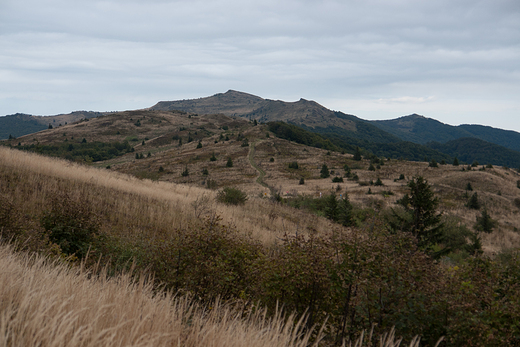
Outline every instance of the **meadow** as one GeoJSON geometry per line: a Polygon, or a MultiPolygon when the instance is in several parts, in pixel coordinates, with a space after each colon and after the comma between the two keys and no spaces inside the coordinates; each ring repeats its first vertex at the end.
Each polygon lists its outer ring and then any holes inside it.
{"type": "MultiPolygon", "coordinates": [[[[434,346],[442,336],[446,345],[498,346],[518,344],[520,262],[515,249],[518,245],[516,172],[505,168],[463,171],[450,165],[430,169],[427,163],[387,161],[376,171],[368,171],[369,161],[353,162],[350,156],[284,142],[269,142],[257,127],[258,139],[249,134],[250,142],[256,141],[254,161],[266,171],[264,180],[273,190],[255,182],[257,175],[240,143],[236,147],[242,157],[235,157],[238,171],[247,165],[254,174],[244,175],[236,185],[249,195],[244,205],[227,205],[215,201],[219,191],[205,188],[200,184],[141,179],[126,174],[0,147],[0,220],[4,245],[1,252],[6,262],[4,274],[17,274],[3,278],[6,288],[14,288],[2,307],[5,346],[33,345],[38,338],[49,342],[41,345],[103,345],[255,345],[340,345],[358,339],[363,330],[381,336],[395,328],[393,336],[403,336],[406,343],[417,344],[416,334],[422,336],[422,345],[434,346]],[[460,249],[449,257],[435,260],[418,248],[411,234],[389,230],[387,221],[395,202],[407,192],[407,180],[420,175],[427,177],[435,194],[441,197],[439,206],[453,238],[459,239],[464,226],[471,229],[478,212],[467,209],[466,186],[469,181],[498,223],[494,232],[480,234],[484,256],[474,256],[460,249]],[[332,194],[349,196],[355,221],[348,226],[335,222],[322,211],[291,207],[290,200],[299,196],[314,201],[332,194]],[[342,177],[346,163],[359,178],[335,184],[318,176],[324,161],[342,177]],[[38,326],[41,316],[55,317],[46,326],[38,326]],[[36,326],[29,331],[22,317],[30,317],[36,326]],[[300,171],[287,167],[297,159],[300,171]],[[279,146],[273,162],[272,143],[279,146]],[[384,186],[369,184],[381,177],[384,186]],[[306,177],[304,186],[297,183],[302,174],[306,177]],[[30,302],[42,302],[32,312],[30,302]],[[129,311],[116,313],[119,306],[129,311]]],[[[182,151],[196,151],[194,142],[182,151]]]]}

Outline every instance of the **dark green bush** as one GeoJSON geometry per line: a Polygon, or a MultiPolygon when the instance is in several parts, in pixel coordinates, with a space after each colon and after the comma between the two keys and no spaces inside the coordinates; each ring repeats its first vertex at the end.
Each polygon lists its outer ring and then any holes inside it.
{"type": "Polygon", "coordinates": [[[230,205],[244,205],[247,200],[247,194],[236,188],[228,187],[227,187],[217,193],[217,201],[230,205]]]}
{"type": "Polygon", "coordinates": [[[70,255],[74,254],[79,258],[83,258],[87,253],[89,248],[94,241],[99,232],[99,224],[98,217],[94,211],[91,203],[82,197],[74,197],[66,193],[59,193],[51,197],[50,202],[50,210],[44,212],[40,219],[41,225],[48,234],[50,241],[58,245],[64,253],[70,255]]]}
{"type": "Polygon", "coordinates": [[[297,161],[292,161],[294,162],[289,163],[288,167],[291,169],[298,169],[299,167],[297,161]]]}

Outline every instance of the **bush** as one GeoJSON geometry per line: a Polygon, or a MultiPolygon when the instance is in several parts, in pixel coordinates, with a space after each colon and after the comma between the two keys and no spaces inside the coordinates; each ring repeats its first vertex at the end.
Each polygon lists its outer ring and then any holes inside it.
{"type": "Polygon", "coordinates": [[[217,201],[228,205],[244,205],[247,200],[247,194],[236,188],[228,187],[227,187],[217,193],[217,201]]]}
{"type": "Polygon", "coordinates": [[[304,185],[305,183],[304,178],[302,177],[299,182],[299,185],[304,185]]]}
{"type": "Polygon", "coordinates": [[[79,258],[83,258],[87,253],[91,244],[99,233],[99,226],[98,217],[94,212],[90,202],[81,197],[77,198],[72,197],[66,193],[60,193],[52,197],[50,203],[50,210],[43,213],[40,220],[41,225],[48,233],[50,241],[57,244],[65,254],[71,255],[74,254],[79,258]]]}
{"type": "Polygon", "coordinates": [[[231,158],[232,157],[229,157],[226,164],[226,167],[233,167],[233,162],[231,158]]]}
{"type": "Polygon", "coordinates": [[[298,169],[299,167],[297,161],[292,161],[294,162],[289,163],[289,169],[298,169]]]}
{"type": "Polygon", "coordinates": [[[332,181],[334,183],[343,183],[344,181],[342,177],[337,176],[333,178],[332,181]]]}

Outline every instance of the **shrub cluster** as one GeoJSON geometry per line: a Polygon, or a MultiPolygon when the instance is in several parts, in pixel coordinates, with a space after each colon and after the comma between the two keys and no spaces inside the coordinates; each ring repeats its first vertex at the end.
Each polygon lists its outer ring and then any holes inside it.
{"type": "Polygon", "coordinates": [[[236,188],[228,187],[226,187],[217,193],[217,201],[228,205],[244,205],[247,200],[247,194],[236,188]]]}
{"type": "Polygon", "coordinates": [[[45,155],[50,156],[58,157],[73,161],[86,162],[94,162],[108,160],[134,151],[133,147],[126,141],[122,143],[118,142],[111,143],[95,142],[84,142],[72,143],[64,143],[57,145],[39,145],[34,144],[21,146],[18,148],[20,149],[45,155]]]}

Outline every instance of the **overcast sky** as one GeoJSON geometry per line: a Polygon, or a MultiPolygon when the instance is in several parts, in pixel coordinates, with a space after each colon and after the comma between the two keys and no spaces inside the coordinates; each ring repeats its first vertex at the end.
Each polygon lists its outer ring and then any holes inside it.
{"type": "Polygon", "coordinates": [[[316,101],[326,107],[355,115],[364,119],[390,119],[416,113],[450,124],[480,124],[520,131],[520,0],[443,0],[427,1],[405,0],[254,0],[105,0],[0,0],[0,116],[19,112],[40,115],[51,115],[79,110],[110,111],[145,108],[159,101],[204,97],[232,89],[250,93],[264,98],[294,101],[303,98],[316,101]]]}

